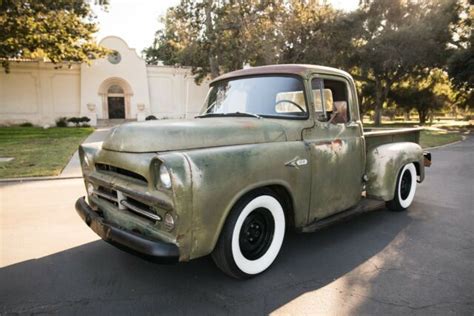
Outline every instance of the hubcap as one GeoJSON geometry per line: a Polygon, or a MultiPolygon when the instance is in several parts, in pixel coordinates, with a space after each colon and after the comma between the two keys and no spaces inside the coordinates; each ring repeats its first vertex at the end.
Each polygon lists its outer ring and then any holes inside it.
{"type": "Polygon", "coordinates": [[[401,199],[404,200],[408,197],[411,189],[412,183],[412,178],[411,174],[407,169],[402,176],[400,190],[401,199]]]}
{"type": "Polygon", "coordinates": [[[239,237],[239,245],[243,256],[249,260],[255,260],[264,255],[270,246],[273,239],[275,225],[273,217],[270,211],[265,208],[259,208],[252,211],[247,217],[242,225],[239,237]]]}

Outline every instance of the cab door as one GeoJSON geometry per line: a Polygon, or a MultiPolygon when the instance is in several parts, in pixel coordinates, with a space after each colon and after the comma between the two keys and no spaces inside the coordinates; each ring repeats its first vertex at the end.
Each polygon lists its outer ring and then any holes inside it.
{"type": "Polygon", "coordinates": [[[362,126],[359,117],[357,102],[357,98],[351,87],[350,82],[345,78],[336,76],[318,77],[311,79],[312,97],[315,124],[313,128],[308,129],[303,132],[303,139],[311,152],[311,170],[312,174],[310,206],[308,219],[310,223],[347,209],[357,204],[361,197],[365,158],[365,144],[363,139],[362,126]]]}

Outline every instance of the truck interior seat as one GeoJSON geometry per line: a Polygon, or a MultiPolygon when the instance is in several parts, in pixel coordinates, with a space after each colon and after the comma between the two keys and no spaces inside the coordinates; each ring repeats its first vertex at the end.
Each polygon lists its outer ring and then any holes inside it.
{"type": "Polygon", "coordinates": [[[334,119],[331,121],[336,124],[341,123],[345,123],[348,121],[347,108],[347,102],[345,101],[335,101],[334,103],[335,115],[334,119]]]}

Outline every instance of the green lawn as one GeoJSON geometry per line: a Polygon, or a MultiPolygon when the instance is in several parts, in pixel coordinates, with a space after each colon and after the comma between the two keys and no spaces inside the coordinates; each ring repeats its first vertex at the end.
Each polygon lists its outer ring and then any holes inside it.
{"type": "MultiPolygon", "coordinates": [[[[447,121],[445,122],[433,124],[434,129],[428,126],[424,126],[426,129],[421,132],[420,137],[420,145],[424,148],[442,146],[462,139],[462,135],[471,130],[473,126],[469,122],[451,121],[447,121]]],[[[410,121],[411,122],[388,121],[383,121],[380,128],[403,128],[420,127],[418,122],[410,121]]],[[[372,123],[374,122],[364,122],[364,128],[372,128],[376,126],[372,123]]]]}
{"type": "Polygon", "coordinates": [[[93,131],[93,128],[52,128],[46,129],[34,127],[0,127],[0,157],[14,157],[15,159],[9,162],[0,162],[0,178],[23,177],[48,176],[54,176],[59,175],[61,171],[65,166],[82,141],[93,131]]]}
{"type": "Polygon", "coordinates": [[[462,139],[461,133],[457,131],[437,130],[423,130],[420,135],[420,144],[423,148],[440,146],[443,145],[458,141],[462,139]]]}

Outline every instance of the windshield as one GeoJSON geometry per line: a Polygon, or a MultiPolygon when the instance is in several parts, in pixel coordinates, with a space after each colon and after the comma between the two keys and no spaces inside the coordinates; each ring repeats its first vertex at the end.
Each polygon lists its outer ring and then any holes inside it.
{"type": "Polygon", "coordinates": [[[200,117],[213,116],[236,115],[284,117],[292,117],[303,118],[307,116],[307,110],[304,93],[304,88],[302,80],[296,77],[288,76],[262,76],[260,77],[249,77],[220,81],[214,84],[211,88],[202,111],[200,117]]]}

